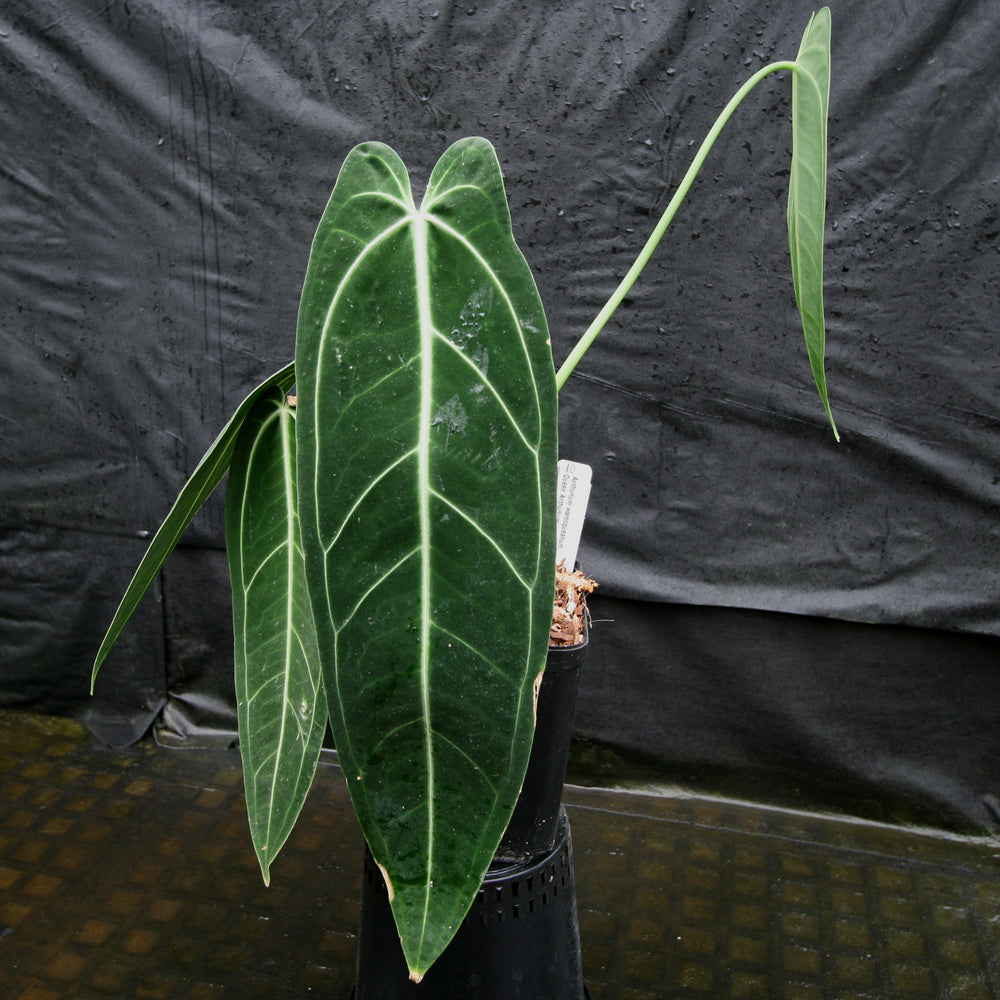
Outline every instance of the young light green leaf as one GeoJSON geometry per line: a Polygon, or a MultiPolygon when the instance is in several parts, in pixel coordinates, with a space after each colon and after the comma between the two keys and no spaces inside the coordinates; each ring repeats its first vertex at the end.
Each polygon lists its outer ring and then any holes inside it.
{"type": "Polygon", "coordinates": [[[363,144],[348,155],[314,241],[300,308],[297,347],[299,502],[305,550],[321,556],[307,567],[336,744],[362,828],[390,886],[394,913],[412,978],[419,979],[449,941],[471,903],[515,804],[531,746],[533,681],[544,666],[554,591],[556,394],[545,316],[528,266],[514,243],[500,169],[492,146],[481,138],[457,142],[439,159],[420,207],[414,204],[404,163],[384,144],[363,144]]]}
{"type": "Polygon", "coordinates": [[[827,126],[830,73],[830,11],[824,7],[811,18],[802,39],[797,62],[775,62],[761,68],[732,96],[712,126],[649,238],[625,276],[561,365],[555,379],[560,390],[639,277],[690,190],[717,138],[738,106],[759,83],[773,73],[792,70],[793,148],[787,215],[792,275],[812,372],[835,437],[839,440],[828,398],[824,366],[825,352],[825,324],[823,302],[823,240],[825,225],[827,126]]]}
{"type": "Polygon", "coordinates": [[[237,435],[256,401],[274,385],[287,390],[294,384],[294,364],[290,363],[267,378],[246,397],[207,451],[182,489],[174,504],[154,536],[123,597],[96,656],[92,672],[91,686],[92,692],[99,669],[147,590],[193,517],[211,494],[228,470],[237,435]]]}
{"type": "Polygon", "coordinates": [[[835,437],[839,438],[829,402],[825,374],[825,325],[823,295],[823,263],[827,170],[827,125],[830,83],[830,10],[824,7],[811,18],[803,36],[792,76],[792,112],[793,146],[787,210],[787,219],[792,276],[813,376],[835,437]]]}
{"type": "Polygon", "coordinates": [[[251,835],[266,884],[270,866],[297,819],[314,776],[326,727],[327,705],[320,674],[315,628],[307,590],[295,496],[295,412],[281,389],[272,389],[258,400],[236,439],[226,497],[226,542],[232,583],[236,695],[241,754],[251,835]]]}

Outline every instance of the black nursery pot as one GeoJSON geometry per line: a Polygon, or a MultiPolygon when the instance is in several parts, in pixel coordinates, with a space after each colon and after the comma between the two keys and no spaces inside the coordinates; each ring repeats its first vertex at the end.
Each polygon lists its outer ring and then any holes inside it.
{"type": "Polygon", "coordinates": [[[551,853],[525,865],[492,865],[470,910],[450,944],[418,984],[410,983],[383,879],[370,855],[366,853],[358,947],[357,982],[350,1000],[590,1000],[583,979],[569,824],[563,810],[557,821],[556,846],[551,853]]]}
{"type": "Polygon", "coordinates": [[[495,855],[495,861],[526,862],[551,852],[555,847],[562,794],[572,736],[580,673],[589,643],[589,633],[585,633],[584,642],[568,647],[550,647],[537,702],[535,730],[529,762],[521,792],[510,822],[495,855]]]}
{"type": "Polygon", "coordinates": [[[358,945],[357,982],[351,1000],[590,1000],[583,981],[570,829],[561,801],[572,732],[580,672],[588,642],[571,647],[550,647],[536,708],[536,726],[526,776],[514,813],[473,906],[455,936],[419,985],[410,983],[382,876],[367,850],[362,895],[358,945]]]}

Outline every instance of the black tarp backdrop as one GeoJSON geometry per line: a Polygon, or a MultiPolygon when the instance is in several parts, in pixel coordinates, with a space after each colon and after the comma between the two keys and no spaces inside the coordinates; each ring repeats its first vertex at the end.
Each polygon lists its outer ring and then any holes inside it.
{"type": "MultiPolygon", "coordinates": [[[[313,229],[346,151],[364,138],[390,142],[409,164],[418,188],[445,146],[467,133],[490,137],[504,166],[515,229],[546,303],[557,361],[598,310],[658,217],[717,111],[750,74],[773,58],[792,58],[813,5],[795,0],[728,2],[239,2],[184,0],[7,0],[0,15],[0,703],[82,714],[109,741],[133,739],[156,717],[162,740],[194,742],[233,731],[231,646],[220,498],[193,525],[88,701],[91,657],[149,535],[232,407],[259,379],[291,357],[297,299],[313,229]]],[[[731,122],[654,262],[562,395],[562,455],[596,467],[582,562],[601,582],[592,658],[580,697],[579,732],[650,760],[680,781],[774,799],[981,829],[1000,826],[1000,557],[997,328],[1000,231],[1000,7],[993,0],[834,1],[827,267],[830,385],[844,443],[834,444],[811,386],[788,277],[783,216],[790,142],[788,74],[758,87],[731,122]]]]}

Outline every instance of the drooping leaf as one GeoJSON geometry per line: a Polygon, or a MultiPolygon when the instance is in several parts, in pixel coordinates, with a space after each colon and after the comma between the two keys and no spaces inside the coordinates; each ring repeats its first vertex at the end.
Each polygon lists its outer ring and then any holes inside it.
{"type": "Polygon", "coordinates": [[[813,376],[834,433],[839,440],[828,397],[825,372],[825,325],[823,295],[823,256],[825,221],[827,169],[827,125],[830,83],[830,10],[823,8],[811,17],[803,36],[792,77],[792,111],[793,145],[787,212],[787,218],[792,276],[813,376]]]}
{"type": "Polygon", "coordinates": [[[154,536],[123,597],[95,659],[91,683],[92,690],[101,665],[142,598],[193,517],[212,493],[229,468],[236,437],[257,400],[273,386],[289,389],[294,382],[294,363],[290,363],[270,376],[248,394],[199,462],[154,536]]]}
{"type": "Polygon", "coordinates": [[[513,240],[499,165],[488,141],[468,138],[453,145],[437,163],[419,208],[413,200],[405,166],[391,149],[376,142],[359,146],[348,155],[315,237],[300,308],[297,347],[299,501],[309,580],[335,739],[362,829],[391,889],[393,909],[412,977],[418,980],[452,937],[475,894],[516,801],[529,753],[533,725],[532,684],[544,665],[554,588],[556,394],[544,312],[528,267],[513,240]]]}
{"type": "Polygon", "coordinates": [[[281,389],[272,389],[257,401],[236,439],[226,497],[226,542],[232,583],[236,695],[240,744],[251,835],[265,882],[269,881],[269,867],[296,822],[315,773],[326,725],[327,705],[321,679],[314,622],[307,592],[295,493],[295,412],[281,389]]]}

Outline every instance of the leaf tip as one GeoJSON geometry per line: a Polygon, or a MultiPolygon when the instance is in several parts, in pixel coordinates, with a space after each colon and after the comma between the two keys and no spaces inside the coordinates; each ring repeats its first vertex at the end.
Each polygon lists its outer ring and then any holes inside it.
{"type": "Polygon", "coordinates": [[[261,870],[262,878],[265,887],[269,887],[270,883],[270,863],[264,852],[263,848],[256,853],[257,855],[261,870]]]}
{"type": "Polygon", "coordinates": [[[833,414],[826,391],[825,382],[820,391],[825,412],[827,417],[836,443],[840,443],[841,439],[833,414]]]}
{"type": "Polygon", "coordinates": [[[110,650],[112,643],[109,630],[102,643],[95,658],[91,672],[89,692],[90,696],[94,695],[96,687],[96,682],[98,674],[110,650]]]}

